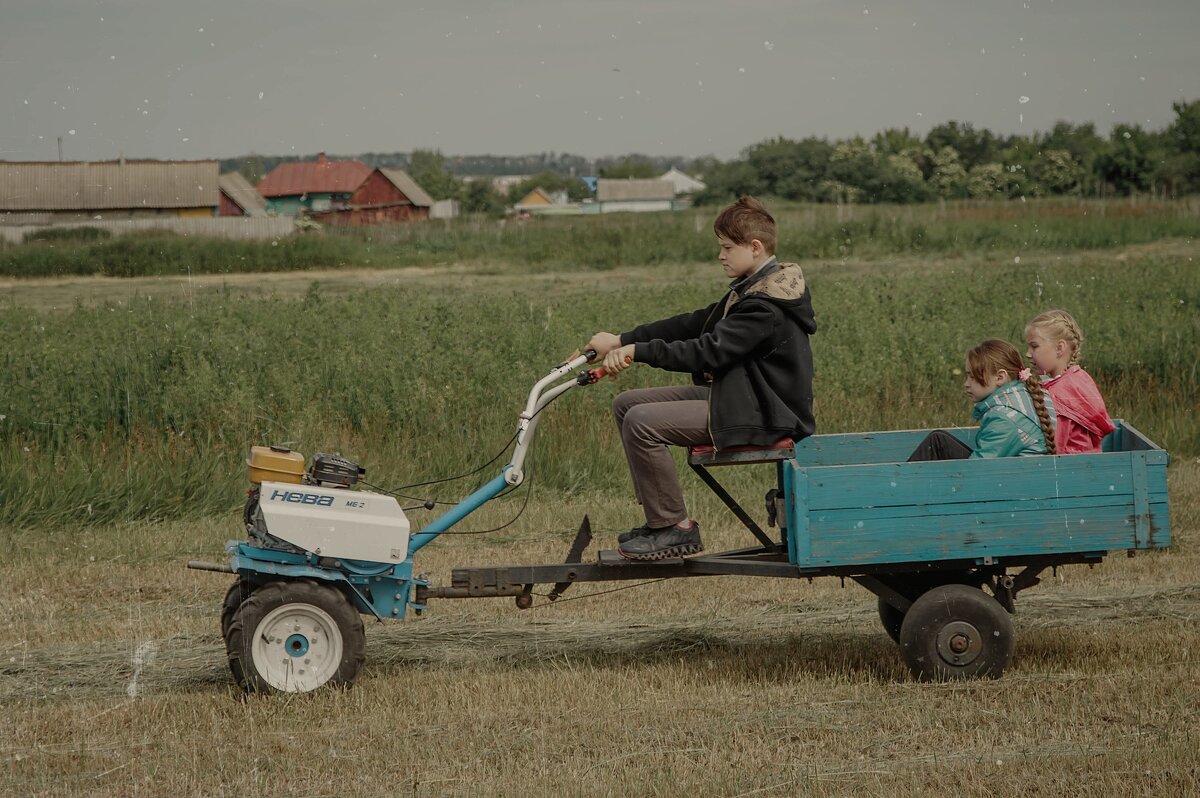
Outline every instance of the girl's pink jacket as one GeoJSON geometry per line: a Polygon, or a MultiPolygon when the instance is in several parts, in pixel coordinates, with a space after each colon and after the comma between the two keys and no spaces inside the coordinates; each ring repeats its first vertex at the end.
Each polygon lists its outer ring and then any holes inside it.
{"type": "Polygon", "coordinates": [[[1044,383],[1043,387],[1048,391],[1053,400],[1057,415],[1055,438],[1057,454],[1099,453],[1102,439],[1115,428],[1106,408],[1104,401],[1093,379],[1079,365],[1072,365],[1061,375],[1044,383]]]}

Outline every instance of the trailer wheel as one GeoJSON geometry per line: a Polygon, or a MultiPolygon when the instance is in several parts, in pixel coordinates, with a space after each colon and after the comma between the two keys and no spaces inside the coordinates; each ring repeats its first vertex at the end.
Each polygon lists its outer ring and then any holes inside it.
{"type": "Polygon", "coordinates": [[[1011,659],[1013,651],[1013,631],[1010,617],[996,600],[979,589],[965,585],[951,584],[933,588],[916,599],[901,623],[899,644],[911,673],[922,681],[939,681],[977,677],[1000,678],[1011,659]]]}
{"type": "Polygon", "coordinates": [[[255,590],[234,613],[226,639],[231,672],[240,686],[248,692],[307,692],[326,685],[348,687],[358,679],[365,659],[365,635],[361,617],[347,598],[335,588],[308,580],[271,582],[255,590]]]}
{"type": "Polygon", "coordinates": [[[902,624],[906,614],[893,606],[880,596],[878,599],[878,614],[886,633],[894,642],[899,643],[902,624]]]}

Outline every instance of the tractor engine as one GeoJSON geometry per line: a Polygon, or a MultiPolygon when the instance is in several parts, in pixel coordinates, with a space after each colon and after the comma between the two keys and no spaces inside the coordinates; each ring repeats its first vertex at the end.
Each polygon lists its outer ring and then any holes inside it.
{"type": "Polygon", "coordinates": [[[306,469],[303,454],[279,446],[254,446],[247,462],[251,484],[242,514],[248,537],[260,547],[294,553],[383,562],[404,561],[410,527],[406,516],[393,497],[353,489],[367,471],[339,454],[317,453],[306,469]]]}

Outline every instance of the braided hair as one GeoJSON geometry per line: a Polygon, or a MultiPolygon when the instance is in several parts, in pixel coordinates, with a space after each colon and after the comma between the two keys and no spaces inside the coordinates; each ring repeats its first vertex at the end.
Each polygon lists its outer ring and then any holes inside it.
{"type": "Polygon", "coordinates": [[[1078,365],[1081,357],[1083,342],[1083,335],[1076,320],[1066,310],[1054,309],[1042,313],[1034,317],[1027,325],[1026,331],[1036,330],[1042,333],[1047,340],[1053,344],[1061,340],[1066,342],[1071,350],[1071,357],[1068,365],[1078,365]]]}
{"type": "MultiPolygon", "coordinates": [[[[1019,379],[1020,371],[1024,368],[1021,355],[1017,349],[1008,342],[997,339],[989,339],[968,351],[966,361],[971,378],[982,385],[1001,370],[1005,370],[1014,379],[1019,379]]],[[[1045,405],[1045,394],[1039,376],[1033,372],[1023,382],[1031,397],[1044,437],[1045,446],[1048,454],[1057,454],[1054,438],[1054,424],[1045,405]]]]}

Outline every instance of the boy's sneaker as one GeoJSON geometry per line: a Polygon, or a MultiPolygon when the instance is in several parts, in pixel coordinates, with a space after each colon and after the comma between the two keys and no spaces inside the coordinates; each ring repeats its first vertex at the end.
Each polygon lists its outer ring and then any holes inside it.
{"type": "Polygon", "coordinates": [[[677,525],[663,529],[651,530],[644,534],[621,542],[617,552],[627,559],[650,561],[685,556],[702,552],[703,546],[700,535],[699,523],[692,521],[691,526],[685,529],[677,525]]]}
{"type": "Polygon", "coordinates": [[[618,543],[622,544],[637,538],[665,529],[669,529],[671,527],[657,528],[653,528],[643,525],[643,526],[631,529],[618,534],[617,539],[618,543]]]}

